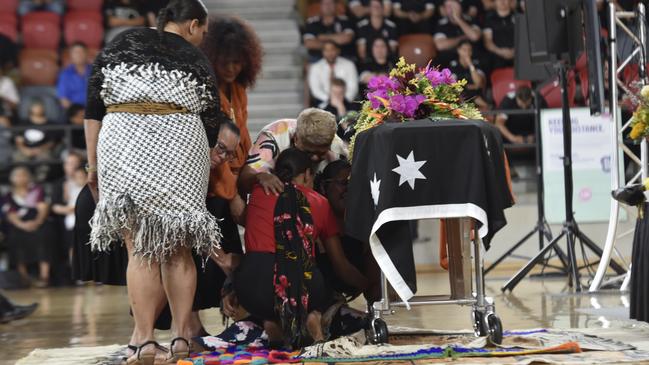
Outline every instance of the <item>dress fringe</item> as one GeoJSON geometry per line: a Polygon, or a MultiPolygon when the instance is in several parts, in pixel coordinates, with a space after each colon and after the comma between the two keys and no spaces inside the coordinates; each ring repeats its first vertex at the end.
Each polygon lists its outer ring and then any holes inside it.
{"type": "Polygon", "coordinates": [[[131,232],[133,237],[134,253],[150,261],[164,262],[173,255],[179,247],[189,247],[194,249],[196,253],[206,258],[214,254],[216,249],[220,248],[222,236],[217,219],[208,212],[190,212],[179,215],[165,215],[141,212],[127,194],[122,194],[111,200],[102,198],[97,205],[95,212],[90,222],[91,229],[90,242],[93,251],[109,251],[112,245],[122,238],[124,231],[131,232]]]}

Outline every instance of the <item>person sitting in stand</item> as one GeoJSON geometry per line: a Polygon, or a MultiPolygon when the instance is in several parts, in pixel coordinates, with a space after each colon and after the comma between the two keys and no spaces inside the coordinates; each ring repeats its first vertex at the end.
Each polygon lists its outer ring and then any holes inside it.
{"type": "Polygon", "coordinates": [[[380,75],[389,75],[390,71],[394,66],[394,64],[389,47],[388,46],[385,39],[376,37],[371,45],[371,53],[369,58],[361,65],[360,72],[360,78],[361,93],[363,94],[371,78],[380,75]]]}
{"type": "Polygon", "coordinates": [[[353,43],[355,33],[353,25],[346,16],[336,16],[336,0],[321,0],[321,11],[319,16],[315,16],[307,19],[303,36],[303,43],[308,51],[310,64],[318,61],[322,56],[322,50],[324,46],[324,42],[330,41],[335,43],[341,49],[344,56],[351,59],[355,58],[355,51],[353,43]]]}
{"type": "MultiPolygon", "coordinates": [[[[499,109],[505,110],[529,110],[530,114],[514,114],[508,115],[506,112],[500,113],[496,116],[496,126],[500,131],[503,137],[505,143],[517,144],[530,143],[535,143],[535,131],[534,100],[531,88],[527,86],[522,86],[517,89],[514,97],[506,97],[500,104],[499,109]]],[[[541,108],[547,107],[545,100],[541,97],[541,108]]]]}
{"type": "Polygon", "coordinates": [[[6,75],[5,69],[0,68],[0,110],[2,115],[10,119],[14,116],[15,111],[20,101],[20,97],[16,85],[12,79],[6,75]]]}
{"type": "Polygon", "coordinates": [[[311,106],[318,106],[322,108],[327,105],[330,93],[331,81],[336,78],[344,80],[346,84],[346,91],[345,98],[350,102],[354,100],[358,92],[358,73],[355,64],[349,60],[340,56],[340,51],[335,42],[325,40],[322,52],[324,57],[309,68],[308,79],[308,83],[312,99],[311,106]]]}
{"type": "Polygon", "coordinates": [[[357,110],[359,109],[359,104],[353,102],[349,102],[345,97],[346,89],[346,84],[344,80],[335,78],[331,82],[331,88],[330,95],[328,104],[322,109],[330,112],[336,116],[336,120],[338,121],[348,113],[348,111],[357,110]]]}
{"type": "Polygon", "coordinates": [[[356,40],[357,54],[358,58],[361,62],[365,62],[368,56],[368,47],[370,50],[375,39],[382,38],[388,42],[390,49],[393,53],[397,51],[398,44],[397,35],[397,29],[395,24],[390,20],[386,18],[383,5],[380,0],[371,0],[369,3],[369,17],[357,23],[357,36],[356,40]]]}
{"type": "MultiPolygon", "coordinates": [[[[349,10],[353,16],[357,19],[361,19],[371,15],[371,2],[374,0],[352,0],[348,2],[349,10]]],[[[390,0],[379,0],[383,9],[384,13],[386,17],[390,17],[392,13],[392,4],[390,0]]]]}
{"type": "Polygon", "coordinates": [[[279,154],[290,147],[294,147],[308,154],[313,163],[331,162],[342,158],[346,159],[348,155],[348,150],[345,144],[336,134],[337,128],[335,116],[328,112],[314,108],[308,108],[301,112],[296,119],[282,119],[269,124],[261,130],[249,153],[247,163],[242,170],[239,179],[239,191],[246,193],[250,192],[255,184],[260,184],[266,193],[279,194],[283,189],[283,185],[276,176],[271,173],[279,154]]]}
{"type": "Polygon", "coordinates": [[[88,62],[88,54],[86,45],[80,42],[74,42],[69,49],[71,64],[63,69],[60,73],[57,84],[57,95],[63,108],[67,109],[73,104],[85,106],[86,100],[86,95],[88,84],[88,80],[91,70],[91,66],[88,62]]]}
{"type": "Polygon", "coordinates": [[[321,322],[322,314],[333,302],[333,297],[315,261],[318,238],[323,243],[337,270],[336,274],[347,284],[363,292],[367,285],[367,280],[344,256],[338,236],[338,226],[328,200],[313,190],[312,156],[295,148],[289,148],[278,156],[274,171],[283,188],[280,195],[268,195],[260,185],[254,186],[249,200],[245,238],[246,252],[233,275],[234,289],[239,304],[254,316],[264,321],[264,327],[272,347],[290,346],[299,348],[309,343],[309,338],[314,342],[325,340],[321,322]]]}
{"type": "MultiPolygon", "coordinates": [[[[369,243],[357,240],[345,234],[344,218],[345,214],[345,199],[352,165],[346,160],[338,160],[330,163],[316,178],[316,190],[328,200],[337,222],[341,245],[340,252],[318,252],[317,257],[318,266],[333,290],[349,297],[353,297],[363,293],[369,304],[380,299],[380,270],[370,251],[369,243]],[[349,262],[368,279],[368,286],[364,293],[356,287],[346,284],[344,279],[335,273],[341,271],[334,266],[330,256],[343,254],[349,262]]],[[[337,250],[339,247],[331,247],[337,250]]]]}
{"type": "Polygon", "coordinates": [[[397,27],[401,35],[417,33],[432,33],[432,26],[431,21],[435,11],[435,0],[393,0],[393,12],[397,27]]]}
{"type": "MultiPolygon", "coordinates": [[[[85,108],[84,106],[76,104],[72,104],[67,110],[66,115],[67,113],[68,124],[75,126],[83,127],[84,124],[85,108]]],[[[71,139],[72,148],[79,150],[85,150],[86,146],[84,130],[83,128],[79,129],[73,129],[71,133],[72,141],[71,139]]]]}
{"type": "Polygon", "coordinates": [[[479,108],[487,108],[488,104],[483,97],[483,94],[486,83],[486,75],[479,67],[479,60],[473,58],[473,49],[472,45],[468,40],[464,40],[459,45],[457,49],[458,59],[451,61],[450,68],[457,80],[466,79],[467,83],[464,89],[463,96],[465,100],[472,100],[479,108]]]}
{"type": "MultiPolygon", "coordinates": [[[[28,118],[25,122],[30,128],[25,129],[16,136],[14,140],[16,147],[13,157],[15,162],[40,161],[54,158],[54,151],[59,135],[57,132],[47,131],[38,128],[49,124],[44,105],[41,100],[35,99],[29,107],[29,114],[28,118]]],[[[45,180],[50,170],[49,165],[39,165],[35,172],[37,182],[41,182],[45,180]]]]}
{"type": "Polygon", "coordinates": [[[18,13],[21,17],[31,12],[38,11],[44,11],[53,12],[58,14],[63,15],[65,7],[65,0],[20,0],[18,7],[18,13]]]}
{"type": "Polygon", "coordinates": [[[7,218],[8,224],[8,230],[7,241],[9,249],[10,262],[17,267],[18,272],[26,279],[30,280],[27,265],[35,263],[39,263],[39,278],[34,285],[41,288],[49,285],[51,252],[48,242],[49,235],[45,224],[48,216],[49,208],[45,200],[44,191],[40,186],[33,184],[31,173],[26,167],[16,167],[11,172],[10,176],[11,190],[5,197],[2,209],[7,218]]]}
{"type": "Polygon", "coordinates": [[[483,5],[484,0],[459,0],[462,8],[462,12],[467,15],[474,19],[479,19],[484,13],[484,3],[483,5]]]}
{"type": "Polygon", "coordinates": [[[105,36],[105,42],[108,43],[120,33],[126,30],[134,27],[145,26],[147,21],[145,17],[146,13],[146,9],[139,0],[107,0],[104,6],[104,10],[107,21],[107,30],[105,36]]]}
{"type": "Polygon", "coordinates": [[[87,176],[82,166],[82,157],[78,154],[70,151],[65,158],[63,166],[64,174],[64,178],[56,184],[52,198],[52,212],[61,218],[57,221],[62,227],[64,241],[69,253],[70,261],[72,258],[72,251],[74,242],[75,208],[78,196],[86,183],[87,176]]]}
{"type": "Polygon", "coordinates": [[[462,41],[469,40],[473,45],[474,53],[479,56],[476,46],[481,38],[481,30],[471,17],[463,13],[460,3],[456,0],[444,0],[444,6],[440,8],[441,16],[437,24],[437,28],[434,36],[434,40],[438,53],[435,62],[445,67],[449,66],[451,61],[456,57],[456,49],[462,41]]]}
{"type": "Polygon", "coordinates": [[[496,9],[486,16],[483,34],[484,47],[489,52],[492,59],[492,68],[512,67],[514,60],[514,21],[515,15],[510,5],[510,0],[495,0],[496,9]]]}

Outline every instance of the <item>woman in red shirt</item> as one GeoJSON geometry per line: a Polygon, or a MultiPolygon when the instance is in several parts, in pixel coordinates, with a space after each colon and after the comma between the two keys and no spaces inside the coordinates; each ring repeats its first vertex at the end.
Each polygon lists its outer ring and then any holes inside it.
{"type": "MultiPolygon", "coordinates": [[[[274,172],[285,185],[284,192],[279,195],[268,194],[258,185],[253,188],[249,201],[246,222],[245,242],[246,253],[234,274],[234,288],[240,305],[254,316],[262,319],[271,344],[286,344],[297,347],[303,346],[307,335],[317,342],[324,339],[320,323],[321,314],[332,301],[332,297],[315,262],[316,239],[320,239],[325,246],[338,241],[338,226],[332,210],[325,198],[313,190],[313,172],[309,155],[292,147],[279,154],[274,172]]],[[[349,280],[360,287],[366,286],[364,277],[356,270],[356,275],[352,274],[349,280]]]]}

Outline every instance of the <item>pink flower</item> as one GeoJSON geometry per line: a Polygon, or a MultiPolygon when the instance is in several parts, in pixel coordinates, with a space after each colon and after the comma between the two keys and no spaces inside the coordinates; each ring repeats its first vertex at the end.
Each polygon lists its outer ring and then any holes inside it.
{"type": "Polygon", "coordinates": [[[440,71],[429,67],[424,70],[424,74],[428,79],[431,83],[433,87],[441,85],[449,85],[455,83],[455,80],[450,70],[446,68],[440,71]]]}
{"type": "Polygon", "coordinates": [[[398,94],[390,97],[390,108],[396,112],[400,113],[406,117],[410,118],[414,117],[419,105],[425,101],[426,97],[420,94],[414,95],[404,96],[398,94]]]}
{"type": "Polygon", "coordinates": [[[368,88],[373,91],[380,90],[385,90],[383,91],[392,90],[397,90],[399,87],[399,82],[387,76],[383,75],[379,75],[371,78],[368,84],[368,88]]]}

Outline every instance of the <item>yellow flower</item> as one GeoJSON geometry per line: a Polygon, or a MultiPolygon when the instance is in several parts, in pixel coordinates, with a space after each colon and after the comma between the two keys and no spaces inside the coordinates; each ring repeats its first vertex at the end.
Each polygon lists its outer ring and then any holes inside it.
{"type": "Polygon", "coordinates": [[[649,85],[644,85],[646,86],[643,86],[640,93],[643,98],[645,99],[649,99],[649,85]]]}
{"type": "Polygon", "coordinates": [[[646,125],[645,124],[641,122],[637,122],[637,123],[633,125],[632,129],[629,135],[629,137],[635,140],[643,136],[644,131],[646,127],[646,125]]]}

